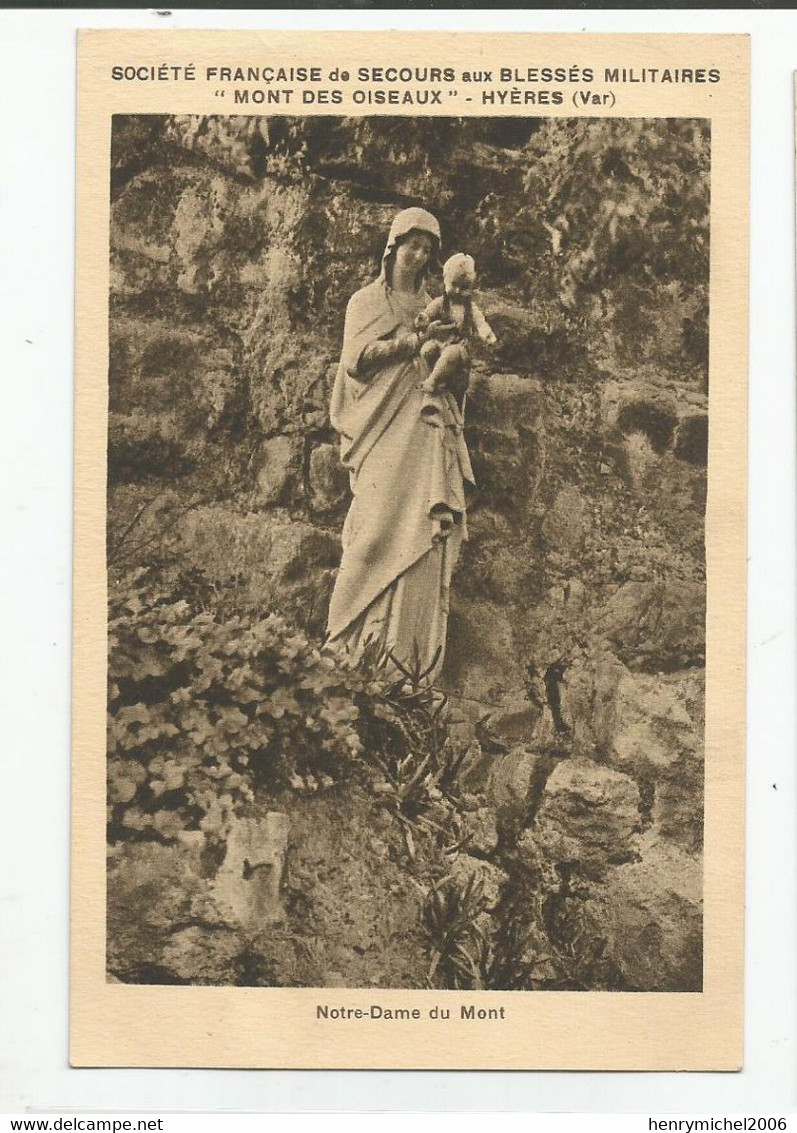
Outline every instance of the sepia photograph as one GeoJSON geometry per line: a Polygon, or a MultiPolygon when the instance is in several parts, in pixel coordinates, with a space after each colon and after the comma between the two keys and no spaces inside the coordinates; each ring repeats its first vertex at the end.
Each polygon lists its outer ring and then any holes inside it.
{"type": "Polygon", "coordinates": [[[703,876],[707,498],[712,129],[707,117],[115,114],[111,117],[107,410],[107,766],[106,979],[114,984],[319,989],[321,1010],[338,1010],[333,989],[517,992],[701,992],[703,988],[703,876]]]}

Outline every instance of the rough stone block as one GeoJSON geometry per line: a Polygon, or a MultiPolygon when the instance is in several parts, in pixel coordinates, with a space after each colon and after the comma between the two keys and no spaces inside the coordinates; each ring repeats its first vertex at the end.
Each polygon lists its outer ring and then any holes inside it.
{"type": "Polygon", "coordinates": [[[174,235],[172,230],[177,202],[193,178],[184,171],[174,167],[167,170],[145,171],[130,179],[112,205],[111,216],[111,248],[117,252],[127,252],[137,259],[156,264],[168,263],[172,259],[174,250],[174,235]]]}
{"type": "Polygon", "coordinates": [[[458,598],[453,605],[450,617],[445,660],[441,681],[444,690],[480,704],[483,715],[505,702],[507,694],[522,693],[525,683],[525,671],[516,656],[513,644],[513,627],[511,614],[496,604],[488,601],[474,601],[458,598]]]}
{"type": "Polygon", "coordinates": [[[506,696],[496,709],[480,721],[480,735],[489,739],[494,746],[508,749],[519,745],[530,744],[533,740],[537,725],[542,713],[542,708],[540,704],[532,702],[525,693],[515,693],[506,696]]]}
{"type": "Polygon", "coordinates": [[[202,877],[201,847],[170,846],[151,843],[122,843],[109,848],[107,875],[108,900],[107,909],[108,949],[107,969],[123,982],[181,982],[163,961],[163,951],[170,937],[173,925],[189,918],[192,903],[202,892],[206,884],[202,877]]]}
{"type": "Polygon", "coordinates": [[[498,428],[509,427],[516,429],[532,429],[539,426],[543,414],[544,400],[541,385],[537,380],[509,373],[474,374],[468,403],[475,420],[498,428]]]}
{"type": "Polygon", "coordinates": [[[524,817],[529,800],[532,780],[537,760],[534,753],[519,746],[508,752],[495,756],[491,762],[486,791],[487,797],[500,810],[509,810],[524,817]]]}
{"type": "Polygon", "coordinates": [[[349,476],[341,462],[337,446],[330,444],[322,444],[312,451],[310,459],[310,479],[311,501],[313,508],[319,511],[331,511],[343,505],[347,498],[349,489],[349,476]]]}
{"type": "Polygon", "coordinates": [[[548,549],[562,554],[573,555],[577,554],[583,544],[587,528],[588,512],[586,501],[578,489],[573,485],[567,485],[558,492],[542,524],[542,534],[548,549]]]}
{"type": "Polygon", "coordinates": [[[704,803],[704,761],[700,754],[690,758],[686,757],[670,768],[668,774],[656,781],[651,816],[653,828],[666,841],[677,845],[689,853],[697,853],[703,845],[704,803]]]}
{"type": "Polygon", "coordinates": [[[618,767],[640,771],[645,768],[666,769],[687,754],[694,757],[702,741],[687,706],[687,693],[680,678],[664,674],[650,675],[625,670],[619,682],[614,703],[614,723],[609,754],[612,762],[618,767]]]}
{"type": "Polygon", "coordinates": [[[255,496],[253,502],[260,505],[284,504],[294,502],[300,491],[301,477],[302,442],[300,438],[285,436],[278,436],[263,442],[257,463],[255,496]]]}
{"type": "Polygon", "coordinates": [[[523,836],[542,850],[549,859],[558,863],[568,862],[578,864],[587,876],[599,878],[613,865],[626,860],[634,854],[640,822],[640,799],[638,787],[629,777],[611,769],[586,760],[562,761],[554,769],[547,782],[534,826],[523,836]]]}
{"type": "Polygon", "coordinates": [[[507,878],[506,874],[495,865],[464,853],[459,853],[454,858],[450,866],[449,875],[462,890],[472,881],[475,886],[481,889],[484,901],[485,909],[476,919],[477,926],[487,935],[494,927],[490,911],[495,907],[507,878]]]}
{"type": "Polygon", "coordinates": [[[207,578],[222,588],[233,587],[239,604],[261,611],[279,610],[313,632],[324,632],[334,569],[340,559],[340,541],[335,534],[292,518],[285,511],[253,512],[242,515],[222,507],[205,507],[187,513],[180,522],[179,532],[186,564],[199,568],[207,578]]]}
{"type": "Polygon", "coordinates": [[[499,834],[495,808],[484,806],[471,811],[465,811],[460,815],[462,835],[465,847],[482,857],[493,854],[498,846],[499,834]]]}
{"type": "Polygon", "coordinates": [[[492,758],[484,794],[496,810],[497,826],[501,839],[508,843],[515,841],[523,827],[531,821],[543,795],[545,786],[554,768],[560,760],[560,756],[519,747],[492,758]]]}
{"type": "Polygon", "coordinates": [[[695,580],[674,578],[655,582],[630,581],[619,586],[595,617],[593,628],[595,634],[607,640],[621,659],[632,668],[657,671],[674,668],[685,668],[701,662],[705,656],[705,584],[695,580]]]}
{"type": "Polygon", "coordinates": [[[627,382],[609,381],[601,388],[600,405],[600,418],[605,432],[617,431],[626,435],[636,432],[645,434],[658,454],[670,447],[679,415],[677,399],[674,392],[662,385],[649,381],[635,381],[627,382]]]}
{"type": "Polygon", "coordinates": [[[261,819],[239,819],[234,822],[228,838],[225,858],[217,873],[211,892],[219,908],[226,911],[234,922],[248,929],[262,928],[284,922],[285,914],[281,890],[286,859],[289,824],[287,814],[271,810],[261,819]]]}
{"type": "Polygon", "coordinates": [[[566,667],[558,687],[561,721],[570,734],[574,750],[584,756],[605,755],[611,746],[616,724],[616,704],[617,688],[624,671],[622,664],[607,650],[599,650],[581,657],[572,666],[566,667]]]}
{"type": "Polygon", "coordinates": [[[169,937],[162,951],[160,963],[176,983],[217,986],[227,985],[235,981],[237,973],[237,964],[242,945],[240,937],[234,928],[221,925],[212,927],[193,925],[178,930],[169,937]]]}
{"type": "Polygon", "coordinates": [[[699,859],[649,837],[641,845],[641,860],[614,869],[586,904],[587,913],[594,920],[596,934],[606,939],[608,957],[622,974],[628,986],[636,990],[669,992],[700,991],[702,987],[702,867],[699,859]]]}

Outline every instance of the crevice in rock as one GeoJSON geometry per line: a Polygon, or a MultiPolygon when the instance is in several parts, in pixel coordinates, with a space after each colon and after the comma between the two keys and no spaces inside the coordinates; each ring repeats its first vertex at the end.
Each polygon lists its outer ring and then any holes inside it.
{"type": "Polygon", "coordinates": [[[569,734],[571,729],[564,720],[562,714],[561,694],[560,687],[569,662],[560,658],[546,669],[543,679],[547,699],[556,732],[563,735],[569,734]]]}
{"type": "Polygon", "coordinates": [[[313,497],[311,483],[311,459],[314,446],[312,439],[308,436],[304,436],[303,450],[301,458],[301,478],[302,490],[304,499],[307,503],[307,509],[312,518],[316,518],[316,510],[313,506],[313,497]]]}
{"type": "Polygon", "coordinates": [[[183,920],[175,922],[170,928],[170,936],[173,936],[181,932],[191,928],[198,928],[204,931],[215,933],[223,933],[232,931],[231,926],[225,923],[219,923],[208,921],[200,917],[190,917],[183,920]]]}
{"type": "Polygon", "coordinates": [[[418,197],[398,192],[393,188],[365,182],[366,175],[358,166],[349,166],[344,164],[331,166],[320,164],[316,166],[315,173],[327,181],[331,189],[339,191],[341,185],[347,186],[354,197],[362,202],[392,205],[399,209],[418,205],[418,197]]]}
{"type": "Polygon", "coordinates": [[[660,407],[643,401],[637,401],[624,406],[618,415],[617,424],[620,431],[626,434],[640,431],[647,436],[655,452],[661,456],[671,445],[677,422],[675,414],[660,407]]]}
{"type": "Polygon", "coordinates": [[[553,750],[540,753],[536,761],[530,777],[525,826],[532,826],[535,820],[541,804],[547,783],[555,767],[564,759],[569,758],[568,754],[562,751],[553,750]]]}
{"type": "Polygon", "coordinates": [[[655,800],[656,784],[654,775],[649,771],[636,777],[636,780],[640,795],[640,823],[642,832],[652,824],[652,812],[655,800]]]}

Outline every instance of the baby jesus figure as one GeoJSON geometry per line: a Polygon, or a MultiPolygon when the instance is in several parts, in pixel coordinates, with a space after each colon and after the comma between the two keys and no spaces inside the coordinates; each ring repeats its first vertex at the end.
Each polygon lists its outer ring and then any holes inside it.
{"type": "Polygon", "coordinates": [[[429,332],[432,336],[422,344],[421,353],[430,371],[421,388],[427,397],[428,415],[436,415],[437,409],[431,400],[446,392],[450,392],[461,406],[468,388],[470,372],[470,356],[467,341],[475,334],[487,345],[495,345],[497,339],[481,311],[472,298],[476,279],[474,258],[461,252],[449,257],[443,267],[444,292],[442,296],[432,301],[416,319],[416,330],[429,332]]]}

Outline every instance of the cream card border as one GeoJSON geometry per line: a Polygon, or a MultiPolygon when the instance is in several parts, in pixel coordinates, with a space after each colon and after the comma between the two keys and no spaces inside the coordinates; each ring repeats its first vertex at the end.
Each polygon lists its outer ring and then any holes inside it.
{"type": "MultiPolygon", "coordinates": [[[[744,817],[748,147],[748,40],[745,36],[464,34],[335,32],[83,31],[79,36],[76,382],[71,1063],[76,1066],[533,1069],[733,1069],[741,1066],[742,1032],[744,817]],[[128,62],[209,65],[263,62],[264,54],[275,63],[315,62],[322,66],[426,63],[431,58],[456,67],[524,66],[539,57],[564,65],[656,67],[717,66],[723,74],[719,84],[667,86],[642,83],[615,88],[616,104],[581,111],[592,116],[708,116],[712,125],[709,470],[706,539],[708,571],[704,990],[701,994],[383,992],[378,997],[384,1005],[429,1007],[441,1001],[506,1007],[504,1022],[397,1023],[333,1024],[314,1018],[318,1001],[365,1007],[375,998],[372,990],[342,990],[127,986],[105,982],[105,750],[106,638],[105,520],[109,265],[108,261],[110,129],[112,113],[230,113],[207,82],[117,83],[110,79],[111,65],[128,62]]],[[[453,99],[428,114],[529,114],[523,107],[476,108],[453,99]]],[[[378,107],[326,107],[314,112],[377,113],[378,107]]],[[[568,103],[543,112],[569,117],[578,111],[568,103]]]]}

